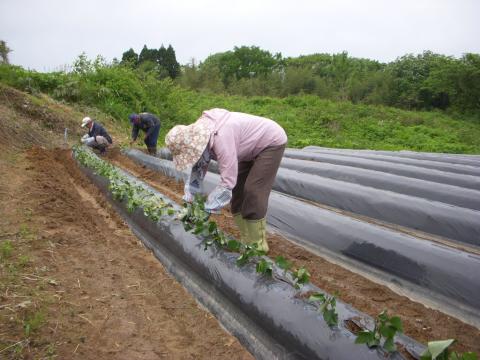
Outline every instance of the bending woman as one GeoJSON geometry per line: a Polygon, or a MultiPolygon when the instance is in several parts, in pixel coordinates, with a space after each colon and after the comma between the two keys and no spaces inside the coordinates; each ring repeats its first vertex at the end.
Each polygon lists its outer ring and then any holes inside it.
{"type": "Polygon", "coordinates": [[[175,166],[179,171],[192,166],[192,170],[185,184],[184,201],[192,202],[195,194],[201,192],[202,184],[211,159],[218,161],[221,181],[209,195],[205,205],[205,210],[211,213],[218,213],[225,206],[231,202],[231,211],[241,234],[241,242],[247,245],[257,244],[259,250],[269,251],[266,239],[266,217],[269,195],[287,143],[287,136],[282,127],[272,120],[258,116],[219,109],[212,109],[203,112],[202,116],[194,123],[188,126],[178,125],[172,128],[166,136],[165,142],[172,154],[175,166]]]}

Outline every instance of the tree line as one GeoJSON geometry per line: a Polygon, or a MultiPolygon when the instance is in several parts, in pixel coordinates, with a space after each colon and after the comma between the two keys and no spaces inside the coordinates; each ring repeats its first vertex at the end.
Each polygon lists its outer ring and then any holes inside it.
{"type": "Polygon", "coordinates": [[[169,77],[173,79],[177,78],[181,72],[180,64],[177,62],[175,52],[172,46],[170,44],[166,49],[163,45],[158,49],[149,49],[145,44],[139,54],[138,54],[131,48],[122,54],[122,58],[120,62],[121,65],[137,68],[146,72],[152,71],[157,73],[159,78],[169,77]]]}
{"type": "Polygon", "coordinates": [[[420,109],[424,110],[441,109],[450,109],[461,112],[476,113],[480,110],[480,54],[466,53],[460,58],[438,54],[428,51],[418,55],[408,54],[388,63],[382,63],[374,60],[351,57],[347,52],[336,54],[317,54],[295,57],[282,57],[280,53],[274,54],[254,46],[248,47],[242,46],[226,52],[211,55],[198,65],[194,60],[182,67],[182,76],[178,79],[181,84],[191,89],[242,95],[287,96],[297,94],[314,94],[326,99],[350,101],[354,103],[379,104],[407,109],[420,109]]]}
{"type": "MultiPolygon", "coordinates": [[[[296,57],[283,57],[279,52],[275,54],[255,46],[241,46],[229,51],[212,54],[203,61],[198,63],[193,59],[182,67],[178,62],[172,45],[149,49],[145,44],[138,55],[132,47],[123,53],[120,61],[115,59],[109,66],[130,68],[139,74],[152,74],[158,79],[170,78],[185,88],[209,93],[233,95],[283,97],[300,94],[309,94],[318,96],[323,99],[346,101],[366,104],[383,105],[412,110],[429,110],[438,109],[468,114],[478,118],[480,114],[480,54],[467,53],[459,58],[426,51],[421,54],[408,54],[388,63],[368,59],[351,57],[347,52],[335,54],[315,54],[296,57]]],[[[7,63],[10,50],[4,41],[0,41],[0,62],[7,63]]],[[[86,57],[82,53],[74,65],[74,71],[81,69],[86,57]]]]}

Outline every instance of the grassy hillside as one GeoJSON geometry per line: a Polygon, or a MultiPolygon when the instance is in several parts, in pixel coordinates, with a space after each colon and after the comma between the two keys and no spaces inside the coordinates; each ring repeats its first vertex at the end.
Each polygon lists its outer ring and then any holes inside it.
{"type": "Polygon", "coordinates": [[[4,83],[35,94],[46,93],[54,98],[77,106],[86,107],[85,111],[91,114],[94,107],[120,121],[125,129],[128,125],[127,116],[130,112],[149,111],[160,116],[163,123],[161,137],[175,124],[194,122],[203,110],[215,107],[250,113],[274,119],[284,127],[289,137],[289,146],[296,147],[315,145],[330,147],[367,149],[405,150],[460,153],[480,153],[480,123],[476,120],[458,119],[441,112],[419,112],[400,110],[395,108],[372,105],[355,105],[349,102],[338,102],[322,99],[313,95],[290,96],[285,98],[231,96],[202,93],[184,89],[174,83],[170,79],[158,80],[153,73],[146,73],[119,66],[110,66],[88,62],[79,66],[71,73],[39,73],[8,65],[0,65],[0,81],[4,83]]]}
{"type": "Polygon", "coordinates": [[[289,137],[289,146],[296,147],[315,145],[344,148],[400,150],[404,149],[421,151],[463,153],[480,153],[480,123],[455,119],[440,112],[412,112],[389,107],[366,105],[354,105],[348,102],[337,102],[319,99],[315,96],[293,96],[285,98],[254,97],[250,98],[241,97],[208,95],[186,93],[179,110],[185,114],[184,119],[188,122],[193,121],[203,109],[214,107],[223,107],[233,111],[242,111],[275,119],[285,128],[289,137]]]}

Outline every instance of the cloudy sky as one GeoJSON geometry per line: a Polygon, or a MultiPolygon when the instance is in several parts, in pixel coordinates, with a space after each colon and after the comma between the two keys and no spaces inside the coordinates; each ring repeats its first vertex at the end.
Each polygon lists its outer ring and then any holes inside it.
{"type": "Polygon", "coordinates": [[[331,53],[346,51],[353,56],[389,61],[407,53],[418,53],[428,49],[442,54],[460,56],[466,52],[480,53],[480,0],[474,0],[220,0],[41,0],[0,0],[0,37],[13,51],[10,56],[11,63],[42,71],[52,71],[71,63],[83,51],[90,57],[100,54],[109,60],[115,57],[120,58],[123,52],[131,47],[138,53],[145,44],[152,49],[171,43],[176,52],[178,61],[183,64],[192,58],[203,60],[210,54],[231,49],[235,46],[252,45],[287,56],[324,52],[331,53]]]}

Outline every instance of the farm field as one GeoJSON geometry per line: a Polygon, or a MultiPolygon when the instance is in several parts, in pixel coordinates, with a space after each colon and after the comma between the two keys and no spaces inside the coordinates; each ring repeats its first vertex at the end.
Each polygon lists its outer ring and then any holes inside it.
{"type": "MultiPolygon", "coordinates": [[[[253,357],[236,338],[226,332],[214,316],[197,304],[192,296],[173,278],[141,243],[96,187],[80,171],[69,148],[78,136],[78,110],[43,97],[39,104],[23,93],[4,87],[0,98],[1,172],[0,194],[2,203],[0,243],[1,269],[0,321],[1,347],[12,358],[44,357],[115,358],[219,358],[248,359],[253,357]],[[63,132],[65,127],[71,129],[69,143],[64,143],[63,132]]],[[[338,293],[338,299],[373,317],[385,309],[401,318],[406,335],[420,342],[451,338],[458,339],[455,350],[480,352],[478,329],[440,311],[429,308],[356,273],[302,247],[277,234],[270,234],[271,257],[284,256],[296,267],[306,266],[311,274],[311,282],[330,293],[338,293]]],[[[122,154],[119,148],[113,148],[104,159],[136,176],[180,204],[183,185],[139,165],[122,154]]],[[[228,210],[213,218],[226,233],[239,236],[228,210]]],[[[125,128],[109,119],[115,142],[126,140],[125,128]]]]}
{"type": "MultiPolygon", "coordinates": [[[[0,213],[0,358],[11,359],[43,358],[116,359],[199,358],[197,357],[244,359],[252,358],[236,339],[224,331],[212,315],[200,308],[192,297],[165,271],[161,265],[139,242],[126,225],[78,170],[72,159],[70,150],[58,148],[61,133],[45,127],[43,121],[52,120],[54,113],[44,107],[35,117],[16,112],[13,105],[35,107],[24,100],[3,92],[0,96],[0,174],[0,198],[2,203],[0,213]],[[38,129],[31,131],[31,122],[35,122],[38,129]],[[13,118],[16,124],[13,128],[9,123],[13,118]]],[[[55,119],[68,124],[69,117],[55,119]]]]}

